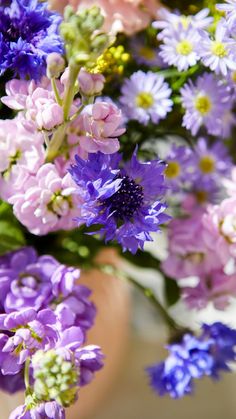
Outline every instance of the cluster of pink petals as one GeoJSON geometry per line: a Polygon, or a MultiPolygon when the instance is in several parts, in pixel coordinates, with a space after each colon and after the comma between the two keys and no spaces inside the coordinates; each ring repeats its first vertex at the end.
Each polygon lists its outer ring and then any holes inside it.
{"type": "Polygon", "coordinates": [[[79,87],[81,93],[86,96],[94,96],[102,92],[102,91],[104,87],[105,79],[103,75],[98,73],[99,74],[93,74],[88,72],[84,69],[82,68],[79,73],[78,77],[79,87]]]}
{"type": "Polygon", "coordinates": [[[46,163],[39,170],[36,175],[28,178],[24,185],[24,189],[10,198],[9,202],[13,205],[13,210],[15,215],[22,224],[32,233],[36,235],[43,235],[49,232],[62,229],[66,230],[75,227],[74,218],[78,215],[78,206],[80,199],[77,194],[75,186],[69,173],[62,177],[54,164],[46,163]]]}
{"type": "Polygon", "coordinates": [[[0,196],[2,199],[7,200],[18,191],[21,191],[23,186],[29,177],[33,175],[37,172],[44,161],[44,155],[43,138],[41,134],[36,132],[31,124],[25,123],[24,119],[18,117],[12,120],[1,120],[0,123],[0,196]]]}
{"type": "Polygon", "coordinates": [[[190,309],[194,308],[198,310],[204,309],[208,304],[210,302],[212,302],[215,308],[219,310],[224,310],[228,305],[232,297],[236,297],[236,273],[229,275],[225,274],[223,270],[216,270],[207,275],[200,277],[197,286],[187,286],[182,288],[182,294],[185,301],[190,309]]]}
{"type": "MultiPolygon", "coordinates": [[[[41,82],[37,84],[33,81],[29,81],[13,79],[6,84],[6,91],[7,95],[1,98],[2,102],[9,107],[15,110],[24,111],[25,118],[35,124],[36,128],[40,130],[51,130],[59,125],[63,122],[63,111],[61,106],[56,102],[54,93],[51,87],[50,80],[45,77],[41,82]]],[[[57,80],[57,87],[60,93],[62,93],[64,88],[61,82],[57,80]]]]}
{"type": "Polygon", "coordinates": [[[105,18],[104,30],[114,32],[112,33],[125,32],[128,36],[147,27],[152,17],[155,17],[159,2],[158,0],[48,0],[51,7],[63,12],[64,7],[68,4],[72,5],[76,9],[79,7],[88,8],[94,5],[100,7],[105,18]]]}
{"type": "Polygon", "coordinates": [[[96,102],[90,109],[86,108],[81,117],[81,131],[85,133],[80,138],[80,147],[89,153],[95,153],[99,151],[105,154],[111,154],[117,152],[120,146],[118,138],[121,135],[125,132],[125,128],[120,127],[123,121],[122,111],[113,104],[106,102],[96,102]]]}

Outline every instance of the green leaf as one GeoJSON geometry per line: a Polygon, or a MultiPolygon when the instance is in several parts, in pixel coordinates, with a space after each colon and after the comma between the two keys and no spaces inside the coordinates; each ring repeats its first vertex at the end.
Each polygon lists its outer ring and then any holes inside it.
{"type": "Polygon", "coordinates": [[[15,218],[12,212],[11,206],[4,202],[0,201],[0,256],[7,252],[14,250],[25,245],[26,244],[24,235],[19,223],[15,218]]]}
{"type": "Polygon", "coordinates": [[[176,281],[175,280],[165,276],[164,277],[165,293],[165,297],[167,304],[169,307],[175,304],[180,298],[180,289],[176,281]]]}

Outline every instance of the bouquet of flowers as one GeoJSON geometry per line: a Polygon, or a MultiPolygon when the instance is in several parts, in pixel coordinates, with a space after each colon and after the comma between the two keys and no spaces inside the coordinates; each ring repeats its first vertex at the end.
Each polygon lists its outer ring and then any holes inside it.
{"type": "Polygon", "coordinates": [[[0,388],[8,393],[25,390],[25,403],[11,413],[10,418],[65,418],[65,409],[77,400],[80,387],[88,385],[106,361],[100,347],[86,344],[87,333],[93,325],[96,313],[90,289],[80,282],[80,269],[98,268],[132,284],[142,292],[162,316],[169,329],[168,357],[162,362],[146,367],[146,373],[156,394],[179,398],[192,393],[194,381],[205,376],[217,379],[224,372],[230,371],[230,364],[236,360],[236,329],[220,322],[202,324],[200,330],[192,330],[174,320],[168,312],[168,307],[183,299],[189,310],[200,310],[211,304],[218,310],[226,310],[236,294],[236,164],[234,135],[236,131],[236,0],[228,0],[219,4],[215,1],[163,1],[161,6],[154,0],[74,0],[68,1],[0,0],[0,87],[1,95],[0,116],[0,388]],[[112,247],[128,262],[140,267],[150,267],[162,274],[165,291],[165,305],[160,302],[152,289],[147,288],[125,271],[110,263],[97,265],[96,254],[105,247],[112,247]],[[153,241],[155,248],[165,235],[168,239],[165,260],[159,260],[145,243],[153,241]]]}

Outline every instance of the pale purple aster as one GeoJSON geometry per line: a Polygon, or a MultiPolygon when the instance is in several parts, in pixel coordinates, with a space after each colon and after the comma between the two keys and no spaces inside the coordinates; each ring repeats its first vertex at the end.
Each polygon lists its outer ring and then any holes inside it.
{"type": "Polygon", "coordinates": [[[40,403],[31,408],[30,411],[26,405],[21,405],[12,411],[9,417],[9,419],[65,419],[65,411],[63,407],[59,405],[56,401],[51,401],[53,402],[40,403]]]}
{"type": "Polygon", "coordinates": [[[168,154],[164,159],[167,165],[165,170],[165,174],[166,184],[170,191],[177,191],[181,189],[187,183],[193,178],[193,173],[194,155],[190,147],[182,146],[178,146],[175,144],[173,144],[168,154]]]}
{"type": "Polygon", "coordinates": [[[130,161],[120,168],[119,163],[121,156],[117,154],[106,156],[100,153],[94,154],[90,154],[86,162],[77,156],[75,164],[71,166],[70,172],[75,182],[79,187],[78,192],[82,193],[83,206],[79,208],[80,214],[78,218],[79,223],[83,222],[88,226],[101,224],[100,234],[105,236],[106,241],[116,240],[121,244],[124,251],[128,249],[135,254],[138,248],[143,248],[145,241],[152,241],[150,233],[159,230],[159,225],[164,222],[169,218],[164,212],[166,208],[165,204],[161,203],[160,199],[165,191],[164,177],[163,174],[165,168],[165,164],[158,160],[143,163],[138,160],[135,152],[130,161]]]}
{"type": "Polygon", "coordinates": [[[160,8],[157,13],[159,19],[152,23],[153,27],[162,31],[158,35],[158,39],[163,39],[163,37],[167,35],[167,36],[171,33],[173,29],[177,29],[178,25],[181,23],[186,30],[190,25],[196,29],[203,29],[208,28],[213,21],[213,18],[209,16],[209,9],[205,8],[201,10],[195,15],[183,15],[177,12],[173,13],[166,8],[160,8]]]}
{"type": "Polygon", "coordinates": [[[216,31],[213,39],[207,32],[203,31],[199,32],[201,36],[201,39],[198,45],[197,51],[199,55],[204,66],[208,67],[217,74],[221,74],[225,76],[231,71],[236,70],[236,40],[229,36],[228,32],[228,28],[226,23],[224,19],[220,19],[222,20],[217,23],[216,31]]]}
{"type": "Polygon", "coordinates": [[[125,80],[121,90],[122,94],[120,98],[120,102],[123,107],[123,111],[127,118],[136,120],[145,125],[151,120],[154,123],[158,123],[160,119],[164,119],[166,117],[167,113],[171,111],[173,103],[170,98],[171,94],[171,90],[166,82],[165,82],[163,77],[150,71],[146,73],[140,70],[132,74],[130,78],[125,80]]]}
{"type": "Polygon", "coordinates": [[[200,41],[200,37],[198,31],[190,25],[186,30],[180,22],[178,28],[174,29],[163,38],[163,43],[160,47],[160,56],[163,60],[163,61],[169,65],[174,65],[180,72],[186,70],[190,67],[194,66],[197,62],[199,60],[199,56],[197,51],[197,47],[200,41]]]}
{"type": "Polygon", "coordinates": [[[194,147],[195,163],[195,173],[197,177],[202,176],[206,177],[210,177],[220,180],[221,176],[229,176],[231,171],[232,165],[232,160],[226,147],[221,141],[215,141],[212,145],[208,144],[207,140],[201,136],[194,147]]]}
{"type": "Polygon", "coordinates": [[[164,64],[162,59],[159,54],[159,49],[157,45],[155,47],[150,45],[146,42],[145,37],[141,35],[137,35],[137,36],[131,38],[130,45],[131,53],[133,57],[137,63],[142,65],[159,67],[163,68],[163,65],[165,68],[165,64],[164,64]]]}
{"type": "Polygon", "coordinates": [[[226,13],[226,17],[227,25],[229,29],[233,29],[232,28],[236,22],[236,4],[235,0],[224,0],[226,1],[224,2],[228,4],[222,4],[223,3],[216,4],[216,9],[222,12],[224,12],[226,13]]]}
{"type": "Polygon", "coordinates": [[[193,392],[194,384],[194,380],[209,376],[213,379],[218,379],[220,371],[231,371],[229,367],[228,363],[236,359],[235,347],[236,345],[236,331],[221,323],[217,322],[210,325],[202,324],[202,332],[200,336],[196,337],[191,334],[184,334],[180,343],[176,343],[166,346],[170,354],[165,361],[146,368],[150,379],[150,384],[154,391],[158,393],[162,396],[168,394],[173,398],[180,398],[193,392]]]}
{"type": "Polygon", "coordinates": [[[13,312],[9,314],[0,314],[0,329],[3,333],[0,333],[0,345],[1,349],[0,354],[0,365],[1,373],[5,375],[13,375],[19,372],[27,358],[34,352],[39,349],[54,346],[58,338],[57,332],[55,331],[56,317],[53,311],[49,309],[42,310],[38,312],[33,309],[30,308],[19,311],[21,312],[13,312]]]}
{"type": "Polygon", "coordinates": [[[200,127],[205,126],[208,133],[212,135],[217,135],[221,134],[222,124],[221,118],[224,111],[228,107],[227,103],[230,95],[226,86],[222,85],[218,80],[216,80],[213,74],[205,73],[201,76],[199,76],[194,84],[191,80],[183,86],[184,87],[180,90],[182,97],[182,104],[185,110],[185,114],[183,118],[183,123],[182,125],[191,131],[192,135],[196,135],[200,128],[200,127]]]}
{"type": "Polygon", "coordinates": [[[214,177],[210,177],[200,175],[195,177],[194,181],[191,184],[188,193],[193,196],[195,201],[194,206],[204,207],[210,203],[215,204],[221,201],[222,197],[221,196],[221,192],[222,190],[220,178],[214,177]]]}

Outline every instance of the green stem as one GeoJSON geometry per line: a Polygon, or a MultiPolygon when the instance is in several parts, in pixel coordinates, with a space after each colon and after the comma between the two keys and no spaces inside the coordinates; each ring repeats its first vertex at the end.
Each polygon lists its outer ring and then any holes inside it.
{"type": "Polygon", "coordinates": [[[27,358],[25,363],[24,374],[24,379],[26,391],[30,388],[29,377],[30,360],[30,359],[31,358],[27,358]]]}
{"type": "Polygon", "coordinates": [[[46,161],[46,162],[50,162],[54,160],[58,153],[58,151],[62,144],[64,140],[66,129],[67,125],[65,123],[58,127],[58,128],[54,134],[49,144],[49,146],[47,150],[46,161]]]}
{"type": "Polygon", "coordinates": [[[69,116],[72,103],[74,98],[75,90],[75,85],[78,75],[80,67],[76,65],[71,64],[69,70],[69,77],[68,82],[66,88],[65,94],[63,107],[64,115],[64,120],[67,121],[69,116]]]}
{"type": "Polygon", "coordinates": [[[148,298],[148,299],[159,313],[162,317],[165,322],[170,328],[173,331],[178,332],[182,329],[169,314],[165,308],[160,302],[155,295],[152,289],[146,287],[137,281],[133,278],[125,274],[125,272],[119,270],[113,266],[111,265],[103,265],[102,267],[98,265],[98,267],[104,271],[105,273],[112,274],[119,278],[120,279],[128,281],[133,285],[140,291],[141,291],[144,296],[148,298]]]}
{"type": "Polygon", "coordinates": [[[63,103],[63,102],[61,98],[57,87],[55,78],[53,78],[55,77],[51,78],[51,82],[52,88],[54,92],[55,98],[57,102],[61,107],[63,103]]]}

